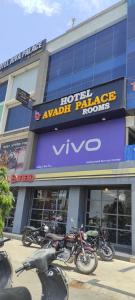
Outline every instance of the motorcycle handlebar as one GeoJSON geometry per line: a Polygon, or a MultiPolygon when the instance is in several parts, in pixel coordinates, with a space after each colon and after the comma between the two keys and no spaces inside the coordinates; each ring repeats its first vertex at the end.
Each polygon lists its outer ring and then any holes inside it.
{"type": "Polygon", "coordinates": [[[16,274],[24,270],[25,270],[24,267],[25,266],[21,267],[20,267],[15,270],[15,272],[16,274]]]}
{"type": "Polygon", "coordinates": [[[24,263],[23,266],[16,269],[15,272],[16,273],[22,272],[22,271],[30,269],[30,264],[28,263],[24,263]]]}

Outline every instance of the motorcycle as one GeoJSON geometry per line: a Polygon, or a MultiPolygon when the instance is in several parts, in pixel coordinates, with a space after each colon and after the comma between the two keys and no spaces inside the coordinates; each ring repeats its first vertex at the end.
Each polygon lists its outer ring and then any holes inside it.
{"type": "Polygon", "coordinates": [[[30,226],[26,226],[24,229],[22,237],[22,241],[23,245],[28,247],[31,246],[32,243],[39,245],[42,247],[44,245],[46,238],[45,240],[46,234],[49,230],[49,227],[44,223],[40,226],[42,227],[37,228],[30,226]]]}
{"type": "MultiPolygon", "coordinates": [[[[68,300],[68,286],[66,278],[60,268],[59,268],[52,264],[52,261],[57,258],[57,253],[54,248],[50,248],[52,249],[41,249],[37,251],[23,263],[23,266],[17,269],[15,273],[19,274],[25,270],[28,271],[26,270],[36,269],[36,271],[42,286],[42,291],[41,300],[68,300]]],[[[7,289],[0,291],[0,300],[25,300],[32,300],[32,298],[28,289],[24,287],[20,287],[16,288],[13,288],[7,289]]]]}
{"type": "Polygon", "coordinates": [[[88,244],[89,242],[92,248],[93,247],[97,252],[101,259],[105,261],[109,261],[113,260],[115,253],[115,251],[113,247],[109,241],[108,242],[107,232],[104,230],[100,228],[97,230],[90,230],[86,232],[88,244]]]}
{"type": "MultiPolygon", "coordinates": [[[[0,251],[0,289],[7,288],[11,287],[12,283],[12,277],[13,273],[12,270],[12,266],[9,259],[7,254],[6,251],[0,251]]],[[[0,238],[0,247],[3,247],[5,242],[9,241],[11,239],[7,238],[0,238]]]]}
{"type": "Polygon", "coordinates": [[[90,274],[96,270],[98,263],[98,259],[96,254],[92,247],[84,240],[87,238],[85,234],[82,229],[79,230],[75,229],[74,232],[64,235],[66,236],[61,236],[51,233],[47,233],[46,238],[46,244],[42,247],[45,248],[54,247],[57,251],[62,250],[62,253],[57,257],[62,261],[70,263],[74,261],[76,267],[79,272],[85,274],[90,274]],[[48,239],[48,244],[47,242],[48,239]]]}

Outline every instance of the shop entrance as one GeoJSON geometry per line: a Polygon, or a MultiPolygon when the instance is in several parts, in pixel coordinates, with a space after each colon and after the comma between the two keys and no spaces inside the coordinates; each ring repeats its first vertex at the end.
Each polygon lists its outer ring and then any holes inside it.
{"type": "Polygon", "coordinates": [[[42,189],[36,189],[34,192],[34,196],[32,206],[31,208],[29,222],[30,226],[39,227],[40,227],[42,222],[44,222],[51,226],[53,231],[57,233],[62,234],[66,232],[67,213],[68,203],[68,189],[56,189],[52,190],[46,189],[48,190],[42,189]]]}
{"type": "Polygon", "coordinates": [[[87,195],[85,213],[85,222],[86,230],[93,229],[97,226],[100,225],[108,230],[111,242],[116,244],[116,248],[123,250],[130,251],[131,247],[131,190],[128,188],[121,189],[111,188],[107,188],[107,187],[102,190],[100,189],[87,189],[87,195]]]}

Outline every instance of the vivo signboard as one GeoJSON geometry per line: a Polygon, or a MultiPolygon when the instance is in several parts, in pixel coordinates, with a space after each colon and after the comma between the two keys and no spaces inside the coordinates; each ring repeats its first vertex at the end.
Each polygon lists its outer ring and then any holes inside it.
{"type": "Polygon", "coordinates": [[[111,119],[114,112],[117,117],[122,115],[122,111],[124,112],[126,96],[125,93],[125,81],[124,78],[113,81],[97,86],[63,97],[59,99],[38,105],[33,108],[32,118],[30,128],[30,130],[40,132],[41,130],[48,131],[56,127],[60,128],[64,128],[81,124],[87,123],[91,121],[95,121],[95,118],[99,118],[96,120],[100,120],[104,115],[108,115],[111,119]]]}
{"type": "Polygon", "coordinates": [[[104,122],[72,128],[60,131],[49,133],[40,134],[38,140],[36,152],[35,164],[35,168],[46,168],[55,167],[72,166],[85,164],[98,163],[118,162],[124,160],[125,129],[125,125],[124,124],[125,120],[121,118],[121,119],[112,120],[104,122]]]}

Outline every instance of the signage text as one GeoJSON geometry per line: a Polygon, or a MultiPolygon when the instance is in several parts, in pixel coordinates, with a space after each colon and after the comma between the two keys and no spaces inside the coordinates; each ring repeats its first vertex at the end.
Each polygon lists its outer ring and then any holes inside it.
{"type": "Polygon", "coordinates": [[[2,71],[6,68],[14,64],[15,63],[20,61],[27,57],[33,53],[44,47],[46,43],[46,40],[42,40],[44,41],[41,41],[21,52],[15,56],[1,64],[0,65],[0,71],[2,71]]]}
{"type": "Polygon", "coordinates": [[[17,175],[12,175],[9,177],[9,181],[12,183],[21,182],[33,182],[35,178],[35,176],[31,174],[26,174],[22,175],[21,174],[17,175]]]}

